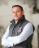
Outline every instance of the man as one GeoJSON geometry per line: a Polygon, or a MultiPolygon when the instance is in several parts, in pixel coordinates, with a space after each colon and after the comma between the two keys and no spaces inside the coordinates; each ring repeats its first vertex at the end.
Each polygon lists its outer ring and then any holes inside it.
{"type": "Polygon", "coordinates": [[[12,14],[14,19],[11,21],[10,21],[12,24],[8,26],[7,30],[3,36],[2,39],[1,44],[4,46],[6,46],[10,48],[32,48],[31,42],[32,40],[32,36],[35,28],[34,27],[32,24],[33,23],[31,23],[25,19],[23,8],[19,5],[15,5],[13,6],[12,7],[12,14]]]}

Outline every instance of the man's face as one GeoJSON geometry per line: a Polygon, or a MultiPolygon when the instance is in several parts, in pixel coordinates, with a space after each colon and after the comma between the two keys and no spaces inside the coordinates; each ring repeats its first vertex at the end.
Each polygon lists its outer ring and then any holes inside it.
{"type": "Polygon", "coordinates": [[[25,12],[20,10],[22,9],[19,7],[13,7],[12,10],[12,14],[14,19],[17,21],[21,18],[23,17],[24,13],[25,12]]]}

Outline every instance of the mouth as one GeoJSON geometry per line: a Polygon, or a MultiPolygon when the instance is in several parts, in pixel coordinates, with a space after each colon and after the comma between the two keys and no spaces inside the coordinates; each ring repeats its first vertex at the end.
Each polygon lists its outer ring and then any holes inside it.
{"type": "Polygon", "coordinates": [[[14,16],[17,17],[19,16],[14,16]]]}

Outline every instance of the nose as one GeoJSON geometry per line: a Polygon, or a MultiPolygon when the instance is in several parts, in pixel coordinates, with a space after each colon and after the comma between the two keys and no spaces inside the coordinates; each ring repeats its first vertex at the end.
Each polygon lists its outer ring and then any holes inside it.
{"type": "Polygon", "coordinates": [[[15,12],[15,15],[17,15],[17,12],[15,12]]]}

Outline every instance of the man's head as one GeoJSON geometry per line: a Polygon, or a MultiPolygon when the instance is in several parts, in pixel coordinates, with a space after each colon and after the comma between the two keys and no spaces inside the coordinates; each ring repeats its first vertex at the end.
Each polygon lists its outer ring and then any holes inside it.
{"type": "Polygon", "coordinates": [[[12,6],[12,12],[13,18],[16,20],[14,21],[18,21],[21,17],[22,18],[24,14],[23,8],[19,5],[16,5],[12,6]]]}

